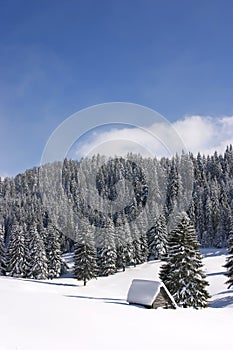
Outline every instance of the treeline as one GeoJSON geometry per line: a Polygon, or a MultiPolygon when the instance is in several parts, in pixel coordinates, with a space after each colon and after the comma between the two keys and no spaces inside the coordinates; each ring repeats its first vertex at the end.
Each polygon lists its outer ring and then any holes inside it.
{"type": "Polygon", "coordinates": [[[187,154],[177,155],[170,159],[143,158],[139,155],[128,154],[126,158],[117,158],[108,159],[99,155],[77,161],[65,159],[63,163],[58,162],[29,170],[12,178],[6,178],[0,181],[0,270],[2,274],[36,278],[52,278],[60,276],[64,265],[61,257],[64,252],[75,251],[75,276],[79,278],[83,260],[88,256],[88,262],[85,266],[90,266],[90,279],[97,275],[106,276],[115,272],[120,268],[124,270],[126,266],[141,263],[151,259],[163,258],[167,253],[167,240],[174,225],[174,219],[178,213],[186,211],[196,229],[198,241],[202,247],[225,247],[232,227],[233,211],[233,148],[229,145],[223,155],[214,154],[209,156],[187,154]],[[85,250],[88,254],[82,255],[85,250]]]}

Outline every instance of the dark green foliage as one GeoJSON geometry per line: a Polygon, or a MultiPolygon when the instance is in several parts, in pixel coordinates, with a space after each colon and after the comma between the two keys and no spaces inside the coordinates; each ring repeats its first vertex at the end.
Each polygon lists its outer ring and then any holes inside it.
{"type": "Polygon", "coordinates": [[[30,244],[29,249],[30,247],[30,268],[29,272],[30,276],[31,277],[35,279],[46,279],[48,276],[48,261],[46,255],[44,243],[42,238],[38,233],[36,225],[32,225],[29,231],[30,244]]]}
{"type": "Polygon", "coordinates": [[[142,233],[140,237],[139,238],[140,250],[141,260],[142,262],[146,262],[148,257],[148,245],[147,241],[146,232],[143,235],[142,233]]]}
{"type": "Polygon", "coordinates": [[[96,258],[96,254],[94,249],[92,248],[94,247],[89,244],[91,243],[76,243],[75,246],[75,254],[74,261],[75,265],[74,272],[73,276],[78,280],[83,280],[84,284],[85,286],[87,282],[87,281],[97,277],[97,273],[96,258]]]}
{"type": "Polygon", "coordinates": [[[115,238],[116,254],[116,265],[117,269],[122,269],[124,272],[127,265],[128,267],[132,262],[133,264],[133,247],[131,233],[130,227],[128,223],[124,221],[122,217],[117,219],[117,225],[118,225],[115,229],[114,234],[115,238]]]}
{"type": "MultiPolygon", "coordinates": [[[[108,221],[108,225],[100,230],[99,233],[99,242],[97,251],[97,255],[98,275],[101,276],[107,276],[115,273],[117,268],[116,265],[117,255],[116,250],[116,246],[114,236],[114,227],[112,223],[108,221]]],[[[119,247],[121,246],[120,244],[119,247]]]]}
{"type": "Polygon", "coordinates": [[[29,265],[29,263],[27,259],[28,255],[27,248],[25,242],[25,233],[22,227],[18,225],[14,225],[12,228],[11,234],[11,238],[7,254],[7,271],[10,276],[23,277],[28,277],[29,265]]]}
{"type": "Polygon", "coordinates": [[[208,284],[205,279],[205,275],[202,270],[202,258],[198,248],[198,244],[194,227],[191,223],[189,218],[186,213],[182,213],[177,219],[177,224],[170,234],[168,244],[168,255],[166,259],[166,264],[161,267],[160,273],[160,277],[172,295],[179,306],[184,307],[190,307],[199,308],[207,306],[207,301],[209,296],[205,288],[206,288],[208,284]]]}
{"type": "Polygon", "coordinates": [[[104,247],[97,250],[98,254],[97,262],[98,264],[98,275],[101,276],[108,276],[115,273],[116,271],[116,260],[117,258],[115,250],[114,250],[110,247],[104,247]]]}
{"type": "Polygon", "coordinates": [[[168,179],[167,194],[166,203],[167,211],[167,215],[169,216],[177,205],[179,198],[181,188],[180,179],[178,171],[176,159],[174,157],[168,170],[168,179]]]}
{"type": "Polygon", "coordinates": [[[228,283],[228,288],[229,288],[233,287],[233,231],[229,238],[228,243],[228,252],[229,256],[227,257],[227,261],[225,265],[224,266],[227,270],[226,275],[228,279],[226,283],[227,285],[228,283]]]}
{"type": "Polygon", "coordinates": [[[3,227],[0,226],[0,275],[5,275],[6,273],[6,252],[4,240],[4,232],[3,227]]]}
{"type": "Polygon", "coordinates": [[[85,286],[87,281],[97,277],[96,253],[94,245],[93,235],[92,230],[89,226],[91,225],[87,221],[85,225],[80,225],[81,227],[76,229],[77,237],[76,235],[77,242],[75,243],[74,256],[74,272],[73,276],[78,280],[83,280],[85,286]]]}
{"type": "Polygon", "coordinates": [[[143,261],[141,254],[141,245],[139,239],[137,239],[135,238],[132,243],[133,250],[132,253],[132,259],[134,267],[136,267],[136,265],[142,263],[143,261]]]}
{"type": "Polygon", "coordinates": [[[59,234],[54,226],[50,223],[47,228],[46,241],[46,254],[47,258],[48,274],[48,278],[51,279],[55,278],[60,276],[61,272],[62,263],[61,250],[60,239],[59,234]]]}
{"type": "Polygon", "coordinates": [[[167,253],[167,236],[168,236],[166,224],[165,219],[165,217],[161,214],[159,218],[155,221],[155,223],[148,232],[147,234],[148,238],[148,242],[149,258],[152,259],[164,259],[167,253]]]}
{"type": "Polygon", "coordinates": [[[117,258],[116,259],[116,265],[117,269],[123,269],[121,270],[125,271],[126,265],[126,257],[125,252],[126,254],[125,249],[127,248],[125,248],[121,245],[122,246],[118,246],[116,249],[117,258]]]}

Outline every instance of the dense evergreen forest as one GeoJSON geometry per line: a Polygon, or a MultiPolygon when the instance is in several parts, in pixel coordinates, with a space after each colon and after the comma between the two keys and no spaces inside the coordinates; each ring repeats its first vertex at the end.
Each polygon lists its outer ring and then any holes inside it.
{"type": "Polygon", "coordinates": [[[233,150],[231,144],[222,155],[214,154],[209,156],[185,154],[175,156],[170,159],[143,158],[139,155],[129,154],[126,158],[117,157],[109,159],[99,155],[77,161],[68,159],[29,170],[12,178],[5,178],[0,181],[0,274],[37,278],[52,278],[60,276],[64,267],[61,253],[75,251],[75,263],[74,274],[78,279],[82,279],[80,268],[86,258],[85,266],[90,268],[85,273],[85,281],[98,275],[106,276],[130,265],[135,265],[151,259],[162,259],[167,253],[167,241],[174,224],[175,218],[180,212],[186,212],[196,230],[197,238],[201,247],[226,247],[233,225],[233,150]]]}

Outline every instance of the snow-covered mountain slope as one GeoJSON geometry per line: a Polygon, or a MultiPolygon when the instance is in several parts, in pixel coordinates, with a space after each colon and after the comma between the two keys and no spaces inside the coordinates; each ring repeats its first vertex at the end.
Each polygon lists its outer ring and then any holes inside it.
{"type": "Polygon", "coordinates": [[[91,350],[123,350],[132,349],[136,350],[156,348],[160,350],[177,349],[221,349],[233,347],[233,340],[231,336],[233,315],[233,290],[226,290],[224,271],[223,266],[226,256],[222,250],[204,250],[204,263],[210,284],[209,291],[212,296],[209,309],[199,310],[188,309],[168,310],[160,309],[154,310],[128,305],[126,301],[127,293],[133,278],[157,279],[160,262],[150,262],[106,278],[100,278],[90,281],[87,286],[83,288],[82,283],[68,277],[49,281],[26,280],[2,277],[0,279],[0,350],[35,350],[39,349],[48,350],[72,349],[91,350]]]}

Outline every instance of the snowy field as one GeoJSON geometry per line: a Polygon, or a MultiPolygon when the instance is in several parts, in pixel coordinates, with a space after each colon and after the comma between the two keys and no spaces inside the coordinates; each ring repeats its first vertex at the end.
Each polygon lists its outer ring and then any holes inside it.
{"type": "Polygon", "coordinates": [[[233,325],[233,290],[227,290],[225,283],[226,279],[223,274],[225,270],[222,266],[225,262],[224,250],[203,250],[205,267],[210,285],[209,292],[212,296],[209,308],[202,310],[185,309],[171,310],[158,309],[154,310],[128,305],[126,301],[127,293],[133,278],[152,279],[157,279],[160,263],[156,262],[145,263],[135,268],[128,268],[126,272],[121,272],[113,276],[90,281],[85,288],[82,283],[68,277],[49,281],[28,280],[0,277],[0,350],[58,350],[62,349],[97,350],[136,350],[153,349],[164,350],[177,349],[181,350],[204,349],[233,349],[232,329],[233,325]]]}

